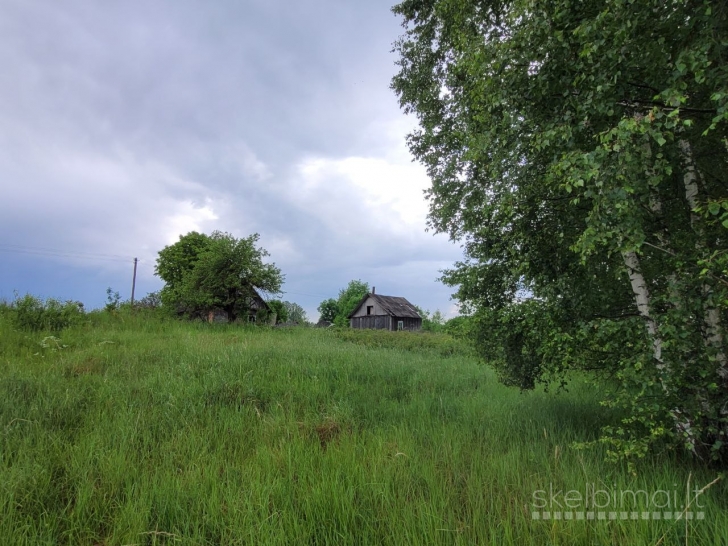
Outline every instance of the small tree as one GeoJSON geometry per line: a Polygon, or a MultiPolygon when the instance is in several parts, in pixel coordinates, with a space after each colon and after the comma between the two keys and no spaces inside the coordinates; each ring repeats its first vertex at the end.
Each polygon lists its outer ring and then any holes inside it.
{"type": "Polygon", "coordinates": [[[321,320],[333,323],[338,313],[338,303],[336,299],[332,298],[322,301],[317,310],[319,311],[321,320]]]}
{"type": "Polygon", "coordinates": [[[422,318],[422,331],[439,332],[443,331],[445,322],[444,317],[440,311],[438,310],[431,314],[428,310],[424,310],[416,305],[415,307],[422,318]]]}
{"type": "Polygon", "coordinates": [[[118,291],[113,291],[112,287],[108,287],[106,291],[107,297],[107,302],[104,309],[108,312],[112,312],[118,310],[121,304],[121,299],[120,295],[118,291]]]}
{"type": "Polygon", "coordinates": [[[159,254],[155,271],[166,283],[161,293],[164,305],[188,316],[198,316],[211,308],[219,308],[226,312],[230,321],[247,312],[253,304],[257,289],[272,293],[279,291],[283,281],[282,272],[273,264],[264,263],[263,259],[269,255],[264,248],[255,247],[260,235],[254,234],[246,238],[238,239],[227,233],[216,231],[209,236],[193,232],[181,237],[179,242],[164,248],[159,254]]]}
{"type": "Polygon", "coordinates": [[[345,289],[340,290],[337,305],[338,311],[333,323],[342,327],[349,327],[349,322],[348,315],[355,310],[357,305],[365,295],[369,293],[369,284],[360,280],[351,280],[345,289]]]}
{"type": "Polygon", "coordinates": [[[303,324],[308,322],[305,310],[299,305],[295,303],[284,301],[283,304],[284,307],[287,312],[288,321],[303,324]]]}

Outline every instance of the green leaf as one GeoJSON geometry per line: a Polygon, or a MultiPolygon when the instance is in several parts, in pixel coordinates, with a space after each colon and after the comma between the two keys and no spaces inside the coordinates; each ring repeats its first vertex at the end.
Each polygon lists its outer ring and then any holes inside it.
{"type": "MultiPolygon", "coordinates": [[[[570,376],[571,372],[598,369],[610,372],[610,405],[631,417],[622,423],[620,438],[604,437],[612,454],[644,456],[650,444],[671,441],[680,447],[684,439],[669,412],[678,408],[692,424],[696,446],[712,446],[714,431],[724,427],[719,414],[705,415],[701,399],[715,373],[698,374],[710,357],[703,341],[703,323],[693,315],[705,307],[704,276],[728,270],[728,252],[711,253],[726,244],[714,223],[728,226],[719,209],[728,198],[728,150],[724,141],[727,117],[725,70],[719,64],[727,13],[714,13],[708,25],[704,8],[718,3],[559,0],[555,2],[476,2],[468,0],[403,0],[396,9],[407,29],[395,49],[401,58],[392,86],[404,108],[420,120],[420,128],[409,137],[410,151],[430,172],[430,224],[464,244],[465,259],[442,274],[444,282],[456,290],[456,299],[482,318],[482,329],[474,342],[483,359],[492,362],[505,382],[523,388],[570,376]],[[699,234],[685,217],[684,161],[676,140],[690,144],[694,166],[706,179],[700,212],[711,220],[699,234]],[[630,275],[632,259],[649,287],[648,300],[660,332],[665,372],[657,373],[653,352],[655,338],[640,319],[630,275]],[[455,90],[444,105],[439,93],[444,83],[455,90]],[[618,309],[626,313],[614,320],[604,311],[618,309]],[[688,109],[716,109],[708,117],[688,109]],[[653,250],[646,242],[670,249],[669,253],[653,250]],[[624,251],[643,249],[635,257],[624,251]],[[527,66],[543,67],[529,74],[527,66]],[[496,17],[501,28],[492,32],[496,17]]],[[[715,282],[712,302],[728,302],[728,286],[715,282]]],[[[725,445],[719,455],[728,457],[725,445]]]]}

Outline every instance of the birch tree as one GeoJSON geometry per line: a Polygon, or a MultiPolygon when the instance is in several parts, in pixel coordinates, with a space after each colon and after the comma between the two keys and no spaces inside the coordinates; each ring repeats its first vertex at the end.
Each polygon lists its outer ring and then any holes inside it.
{"type": "Polygon", "coordinates": [[[699,458],[725,460],[728,454],[728,365],[725,350],[727,288],[728,161],[728,7],[717,0],[640,1],[404,0],[393,11],[403,19],[404,33],[394,46],[400,60],[392,85],[405,112],[415,115],[420,125],[407,139],[412,155],[425,165],[431,178],[429,227],[463,243],[465,259],[443,274],[442,281],[457,288],[456,297],[478,317],[477,340],[482,356],[495,364],[504,382],[526,388],[567,378],[569,369],[587,369],[603,379],[606,404],[626,409],[626,419],[604,429],[603,439],[615,457],[643,455],[652,446],[679,444],[699,458]]]}

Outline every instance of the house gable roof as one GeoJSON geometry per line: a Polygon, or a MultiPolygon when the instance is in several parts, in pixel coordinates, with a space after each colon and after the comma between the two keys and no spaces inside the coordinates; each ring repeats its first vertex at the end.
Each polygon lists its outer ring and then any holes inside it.
{"type": "Polygon", "coordinates": [[[377,302],[388,315],[396,317],[417,318],[421,318],[414,306],[409,301],[402,297],[386,296],[371,293],[365,295],[360,301],[352,312],[346,318],[351,318],[355,314],[368,298],[371,298],[377,302]]]}
{"type": "Polygon", "coordinates": [[[272,312],[273,310],[270,306],[268,302],[264,299],[263,298],[258,291],[254,286],[251,286],[253,294],[253,299],[258,300],[259,304],[261,303],[266,307],[268,311],[272,312]]]}

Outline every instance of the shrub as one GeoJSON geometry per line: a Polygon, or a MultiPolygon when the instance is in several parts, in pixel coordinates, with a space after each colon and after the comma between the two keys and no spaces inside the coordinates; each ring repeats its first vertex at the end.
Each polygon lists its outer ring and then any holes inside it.
{"type": "Polygon", "coordinates": [[[457,338],[466,340],[471,338],[473,334],[473,325],[474,321],[472,316],[460,315],[446,321],[443,327],[443,332],[457,338]]]}
{"type": "Polygon", "coordinates": [[[162,304],[161,295],[159,291],[155,292],[151,292],[142,298],[135,304],[137,308],[148,309],[157,309],[161,308],[162,304]]]}
{"type": "Polygon", "coordinates": [[[112,312],[118,310],[121,304],[121,299],[120,295],[118,291],[114,292],[111,287],[108,287],[106,291],[107,297],[107,302],[104,309],[108,312],[112,312]]]}
{"type": "Polygon", "coordinates": [[[268,301],[268,305],[273,311],[276,315],[276,323],[285,323],[288,319],[288,313],[286,308],[283,303],[279,300],[272,300],[268,301]]]}
{"type": "Polygon", "coordinates": [[[10,304],[8,313],[14,326],[21,330],[38,331],[45,330],[58,331],[81,322],[85,316],[84,308],[81,302],[68,300],[64,302],[52,298],[44,299],[27,294],[21,298],[17,294],[15,300],[10,304]]]}

